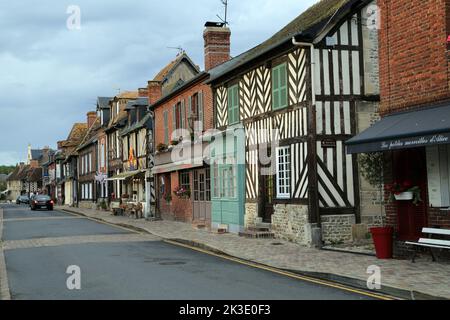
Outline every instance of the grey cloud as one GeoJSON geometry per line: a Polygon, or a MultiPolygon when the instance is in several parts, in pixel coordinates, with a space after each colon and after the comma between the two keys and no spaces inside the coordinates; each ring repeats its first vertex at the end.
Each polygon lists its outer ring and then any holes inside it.
{"type": "MultiPolygon", "coordinates": [[[[175,57],[176,51],[166,47],[181,45],[198,65],[203,66],[203,41],[202,36],[204,21],[217,20],[216,15],[222,13],[220,0],[205,0],[187,1],[177,0],[165,1],[131,0],[127,1],[97,0],[75,0],[71,1],[47,0],[38,1],[0,1],[0,83],[1,100],[0,109],[0,163],[12,164],[24,159],[27,143],[37,147],[49,145],[54,147],[57,141],[65,138],[74,122],[85,121],[86,112],[93,109],[96,97],[114,95],[117,87],[123,90],[134,90],[145,85],[160,69],[175,57]],[[81,31],[70,31],[66,29],[67,7],[73,4],[81,7],[81,31]]],[[[317,0],[300,1],[296,0],[230,0],[229,16],[232,32],[232,55],[237,55],[265,40],[317,0]]]]}

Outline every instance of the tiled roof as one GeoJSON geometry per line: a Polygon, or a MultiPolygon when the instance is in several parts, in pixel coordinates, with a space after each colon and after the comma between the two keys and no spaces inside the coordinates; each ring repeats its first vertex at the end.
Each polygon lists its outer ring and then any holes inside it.
{"type": "Polygon", "coordinates": [[[259,45],[224,63],[210,70],[210,80],[207,82],[212,82],[237,68],[253,60],[288,41],[300,34],[306,39],[314,39],[329,25],[336,21],[339,21],[349,8],[358,3],[370,2],[367,0],[321,0],[301,14],[269,39],[259,45]]]}
{"type": "Polygon", "coordinates": [[[170,73],[182,60],[186,60],[191,65],[193,69],[197,70],[197,72],[199,72],[199,68],[193,62],[185,52],[181,54],[177,55],[177,57],[167,65],[154,77],[153,81],[163,82],[170,73]]]}

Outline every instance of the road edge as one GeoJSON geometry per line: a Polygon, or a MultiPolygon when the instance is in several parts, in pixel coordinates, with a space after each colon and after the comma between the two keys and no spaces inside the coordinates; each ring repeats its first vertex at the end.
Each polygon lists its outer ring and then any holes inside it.
{"type": "Polygon", "coordinates": [[[0,300],[11,300],[7,272],[6,267],[6,263],[4,255],[3,246],[2,235],[3,237],[3,208],[0,208],[0,300]]]}
{"type": "Polygon", "coordinates": [[[257,261],[250,260],[229,254],[221,250],[197,241],[189,240],[185,239],[171,238],[166,237],[160,234],[153,233],[146,229],[140,228],[124,223],[115,223],[107,221],[101,218],[90,216],[77,211],[64,208],[59,209],[61,210],[76,215],[90,218],[99,222],[114,225],[136,231],[153,235],[169,241],[175,242],[183,245],[208,251],[214,254],[221,255],[225,257],[229,257],[246,262],[268,268],[276,269],[278,270],[313,278],[320,280],[334,282],[338,284],[362,290],[371,293],[391,296],[397,298],[408,300],[449,300],[449,299],[407,289],[383,285],[380,290],[368,290],[366,281],[361,280],[356,278],[352,278],[331,273],[323,273],[285,269],[261,263],[257,261]]]}

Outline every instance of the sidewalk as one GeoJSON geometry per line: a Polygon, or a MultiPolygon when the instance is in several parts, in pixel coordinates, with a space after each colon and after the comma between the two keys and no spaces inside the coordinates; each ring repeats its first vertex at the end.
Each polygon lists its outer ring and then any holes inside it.
{"type": "Polygon", "coordinates": [[[288,242],[276,239],[251,239],[243,238],[233,234],[224,234],[220,235],[203,230],[197,230],[191,224],[169,221],[161,221],[151,222],[143,220],[136,220],[125,217],[112,216],[110,212],[66,207],[55,208],[118,225],[126,226],[142,230],[164,239],[185,243],[246,260],[276,268],[287,270],[324,279],[331,280],[345,284],[367,289],[366,282],[369,276],[366,272],[369,266],[374,265],[381,267],[383,292],[409,299],[445,298],[450,300],[450,263],[433,263],[428,256],[420,257],[415,264],[408,260],[379,260],[375,257],[348,253],[320,250],[304,247],[288,242]]]}

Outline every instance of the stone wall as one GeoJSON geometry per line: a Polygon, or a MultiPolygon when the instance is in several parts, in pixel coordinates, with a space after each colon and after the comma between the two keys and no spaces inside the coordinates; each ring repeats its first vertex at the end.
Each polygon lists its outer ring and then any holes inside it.
{"type": "Polygon", "coordinates": [[[258,216],[258,210],[257,203],[246,203],[245,206],[245,211],[244,222],[245,228],[254,227],[256,224],[258,216]]]}
{"type": "Polygon", "coordinates": [[[285,240],[304,245],[311,245],[311,226],[308,221],[308,206],[304,205],[290,205],[280,204],[274,206],[274,213],[272,217],[272,230],[274,233],[276,238],[285,240]]]}
{"type": "Polygon", "coordinates": [[[322,240],[326,246],[328,244],[333,244],[348,243],[353,241],[352,231],[352,227],[356,222],[355,215],[331,215],[327,216],[321,216],[322,234],[322,240]]]}
{"type": "Polygon", "coordinates": [[[90,201],[80,201],[78,207],[84,209],[95,209],[93,210],[97,209],[97,203],[90,201]]]}

